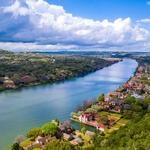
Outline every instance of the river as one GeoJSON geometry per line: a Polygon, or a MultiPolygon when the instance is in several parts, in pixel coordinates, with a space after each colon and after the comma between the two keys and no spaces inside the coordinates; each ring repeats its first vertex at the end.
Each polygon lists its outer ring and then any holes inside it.
{"type": "Polygon", "coordinates": [[[82,104],[85,100],[97,97],[100,93],[107,93],[114,90],[118,87],[124,83],[134,74],[135,70],[138,65],[135,60],[125,59],[121,62],[119,62],[110,66],[87,75],[83,77],[78,78],[55,84],[50,84],[31,87],[18,90],[7,91],[0,93],[0,150],[6,150],[9,144],[13,142],[16,136],[24,134],[27,130],[33,127],[37,127],[50,120],[56,118],[62,121],[70,118],[70,113],[75,110],[77,106],[82,104]]]}

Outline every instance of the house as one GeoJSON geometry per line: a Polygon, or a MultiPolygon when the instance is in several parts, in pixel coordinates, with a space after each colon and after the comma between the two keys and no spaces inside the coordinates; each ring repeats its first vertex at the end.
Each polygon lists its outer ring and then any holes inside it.
{"type": "Polygon", "coordinates": [[[133,98],[144,100],[145,97],[137,94],[134,94],[130,96],[133,97],[135,97],[133,98]]]}
{"type": "Polygon", "coordinates": [[[21,83],[22,81],[25,85],[26,84],[30,83],[34,81],[33,77],[29,76],[30,75],[26,75],[20,78],[21,83]]]}
{"type": "Polygon", "coordinates": [[[101,123],[97,123],[96,128],[97,130],[104,131],[106,127],[105,125],[101,123]]]}
{"type": "Polygon", "coordinates": [[[142,66],[140,66],[137,71],[139,73],[143,73],[144,71],[144,67],[142,66]]]}
{"type": "Polygon", "coordinates": [[[110,94],[109,92],[109,96],[114,97],[119,97],[120,93],[121,92],[111,92],[110,94]]]}
{"type": "Polygon", "coordinates": [[[61,131],[63,133],[71,134],[74,130],[71,125],[70,121],[66,121],[62,123],[59,125],[60,132],[61,131]]]}
{"type": "Polygon", "coordinates": [[[92,139],[93,138],[95,137],[93,136],[97,135],[93,132],[87,130],[85,133],[85,135],[86,135],[92,139]]]}
{"type": "Polygon", "coordinates": [[[131,91],[135,93],[140,93],[138,94],[142,93],[142,92],[145,87],[145,85],[140,83],[136,83],[130,84],[126,83],[128,84],[124,84],[123,86],[126,90],[127,88],[127,91],[131,91]]]}
{"type": "Polygon", "coordinates": [[[108,102],[113,99],[112,98],[110,95],[106,95],[104,98],[105,102],[108,102]]]}
{"type": "Polygon", "coordinates": [[[83,139],[82,139],[78,137],[79,138],[76,138],[69,142],[72,143],[70,144],[77,145],[82,144],[84,142],[83,139]]]}
{"type": "Polygon", "coordinates": [[[15,82],[9,79],[10,78],[5,78],[4,83],[3,81],[3,85],[5,88],[14,89],[16,87],[14,83],[15,82]]]}
{"type": "Polygon", "coordinates": [[[74,139],[72,134],[63,133],[63,138],[68,141],[69,141],[74,139]]]}
{"type": "Polygon", "coordinates": [[[46,144],[46,142],[47,144],[50,140],[55,139],[50,136],[43,137],[39,136],[35,139],[35,143],[42,145],[41,146],[46,144]]]}
{"type": "Polygon", "coordinates": [[[95,119],[95,115],[92,113],[85,113],[79,116],[79,121],[82,122],[86,122],[91,121],[95,119]]]}
{"type": "Polygon", "coordinates": [[[122,86],[126,89],[127,89],[131,88],[130,84],[127,83],[122,86]]]}

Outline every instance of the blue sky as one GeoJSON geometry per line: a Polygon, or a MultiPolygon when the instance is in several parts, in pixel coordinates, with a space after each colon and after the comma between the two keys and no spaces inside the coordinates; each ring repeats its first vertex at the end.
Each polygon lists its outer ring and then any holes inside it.
{"type": "Polygon", "coordinates": [[[150,0],[6,0],[1,0],[0,5],[0,48],[5,49],[19,51],[49,51],[72,50],[78,50],[87,51],[91,50],[102,51],[150,51],[150,0]]]}
{"type": "Polygon", "coordinates": [[[77,16],[81,16],[86,18],[97,19],[95,20],[103,19],[101,20],[106,19],[113,20],[120,17],[124,18],[129,17],[130,17],[135,20],[141,19],[144,18],[149,18],[150,16],[150,9],[148,5],[147,4],[148,1],[146,0],[47,0],[49,3],[64,6],[64,7],[65,10],[77,16]]]}

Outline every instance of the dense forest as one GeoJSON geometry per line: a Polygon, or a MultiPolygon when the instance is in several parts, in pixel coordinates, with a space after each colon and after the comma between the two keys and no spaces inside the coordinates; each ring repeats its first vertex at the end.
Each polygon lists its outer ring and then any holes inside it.
{"type": "Polygon", "coordinates": [[[45,54],[23,53],[14,53],[2,50],[1,52],[0,50],[0,90],[16,88],[24,86],[28,86],[46,83],[51,83],[79,76],[82,76],[86,74],[97,70],[117,62],[118,61],[114,60],[113,61],[101,59],[97,57],[85,57],[77,56],[53,55],[45,54]]]}

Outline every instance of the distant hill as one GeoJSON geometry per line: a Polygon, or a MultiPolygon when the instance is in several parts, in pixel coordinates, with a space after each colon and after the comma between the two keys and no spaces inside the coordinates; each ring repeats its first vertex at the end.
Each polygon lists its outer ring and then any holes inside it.
{"type": "Polygon", "coordinates": [[[1,50],[0,48],[0,54],[12,54],[13,52],[5,50],[1,50]]]}

